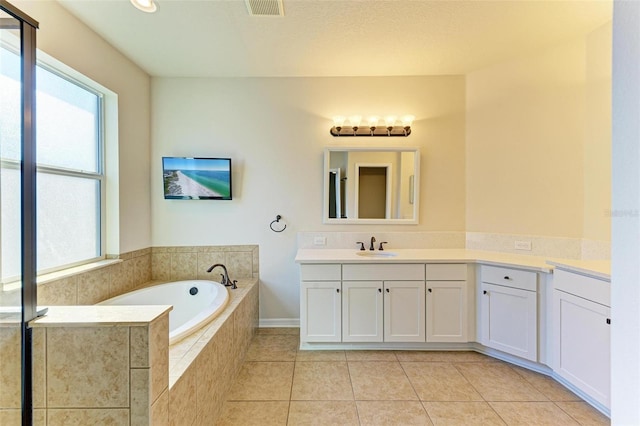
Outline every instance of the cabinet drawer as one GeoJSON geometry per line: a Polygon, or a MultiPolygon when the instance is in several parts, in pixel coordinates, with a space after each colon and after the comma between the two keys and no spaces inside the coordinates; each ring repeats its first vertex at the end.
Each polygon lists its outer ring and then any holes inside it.
{"type": "Polygon", "coordinates": [[[480,269],[481,273],[481,281],[487,283],[495,284],[509,287],[518,288],[530,291],[537,291],[537,275],[535,272],[506,268],[482,265],[480,269]]]}
{"type": "Polygon", "coordinates": [[[341,264],[303,264],[301,267],[301,281],[328,281],[341,280],[341,264]]]}
{"type": "Polygon", "coordinates": [[[559,269],[555,269],[553,274],[554,288],[597,303],[610,307],[610,282],[565,271],[559,269]]]}
{"type": "Polygon", "coordinates": [[[465,281],[467,278],[467,264],[426,264],[426,280],[441,281],[465,281]]]}
{"type": "Polygon", "coordinates": [[[425,280],[425,269],[424,264],[347,264],[343,266],[343,280],[425,280]]]}

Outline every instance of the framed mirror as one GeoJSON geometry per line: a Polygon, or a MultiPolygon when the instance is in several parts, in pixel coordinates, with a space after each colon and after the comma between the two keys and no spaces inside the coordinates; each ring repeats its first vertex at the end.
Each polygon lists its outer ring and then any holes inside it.
{"type": "Polygon", "coordinates": [[[417,148],[362,148],[332,147],[325,149],[324,160],[324,183],[323,222],[329,224],[418,224],[420,154],[417,148]]]}

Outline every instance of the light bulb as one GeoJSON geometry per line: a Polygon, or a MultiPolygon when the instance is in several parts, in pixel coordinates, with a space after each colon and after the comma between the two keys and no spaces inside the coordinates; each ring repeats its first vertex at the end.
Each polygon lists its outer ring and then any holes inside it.
{"type": "Polygon", "coordinates": [[[394,126],[396,121],[396,116],[386,116],[385,119],[386,126],[389,128],[394,126]]]}
{"type": "Polygon", "coordinates": [[[345,117],[343,116],[335,116],[333,117],[334,127],[339,128],[343,127],[345,119],[345,117]]]}
{"type": "Polygon", "coordinates": [[[155,12],[157,10],[157,6],[153,0],[131,0],[131,3],[138,9],[144,12],[151,13],[155,12]]]}
{"type": "Polygon", "coordinates": [[[369,127],[373,127],[374,129],[377,125],[379,120],[379,117],[375,116],[372,116],[368,118],[368,121],[369,127]]]}
{"type": "Polygon", "coordinates": [[[352,127],[356,128],[360,126],[360,124],[362,117],[359,115],[355,115],[348,118],[352,127]]]}
{"type": "Polygon", "coordinates": [[[415,118],[415,116],[411,115],[407,115],[403,117],[402,118],[402,123],[403,127],[410,127],[412,124],[415,118]]]}

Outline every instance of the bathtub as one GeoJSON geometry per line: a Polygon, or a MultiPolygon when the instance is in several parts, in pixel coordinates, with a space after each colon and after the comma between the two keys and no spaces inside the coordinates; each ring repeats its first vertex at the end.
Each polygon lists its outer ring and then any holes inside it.
{"type": "Polygon", "coordinates": [[[115,297],[99,303],[101,305],[173,305],[173,309],[169,315],[169,344],[174,343],[192,333],[211,320],[224,309],[229,299],[229,294],[225,286],[217,282],[202,280],[187,280],[151,286],[115,297]]]}

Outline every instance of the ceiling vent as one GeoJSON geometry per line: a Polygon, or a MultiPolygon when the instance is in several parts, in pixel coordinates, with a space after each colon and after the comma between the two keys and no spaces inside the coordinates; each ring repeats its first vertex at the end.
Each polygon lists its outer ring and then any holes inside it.
{"type": "Polygon", "coordinates": [[[284,16],[284,12],[282,0],[245,0],[248,11],[251,16],[284,16]]]}

